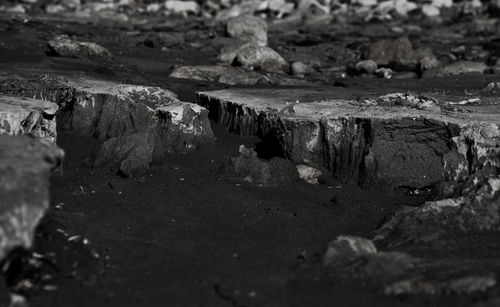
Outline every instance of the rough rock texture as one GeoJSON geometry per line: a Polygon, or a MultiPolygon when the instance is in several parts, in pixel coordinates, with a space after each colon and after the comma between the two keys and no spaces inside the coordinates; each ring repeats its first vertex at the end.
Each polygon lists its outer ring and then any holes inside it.
{"type": "Polygon", "coordinates": [[[261,70],[273,72],[282,73],[288,69],[288,62],[279,54],[274,50],[268,47],[258,45],[254,43],[248,43],[244,44],[237,44],[224,47],[218,57],[219,61],[224,63],[242,67],[251,70],[261,70]]]}
{"type": "Polygon", "coordinates": [[[48,41],[48,46],[52,54],[63,57],[76,58],[87,58],[97,60],[109,60],[113,57],[111,53],[105,48],[95,43],[91,42],[83,42],[72,40],[69,36],[65,35],[58,35],[52,40],[48,41]]]}
{"type": "Polygon", "coordinates": [[[182,66],[175,69],[170,75],[170,77],[182,79],[188,79],[210,81],[231,85],[246,85],[267,84],[290,85],[303,85],[304,81],[287,77],[282,75],[267,73],[269,74],[261,74],[257,72],[237,67],[222,65],[218,65],[214,66],[182,66]]]}
{"type": "Polygon", "coordinates": [[[108,167],[125,175],[138,176],[152,160],[161,161],[167,153],[191,150],[200,144],[213,142],[213,133],[210,127],[207,110],[195,104],[179,101],[172,92],[160,88],[126,84],[76,77],[50,77],[39,81],[21,77],[1,79],[0,92],[22,96],[35,97],[56,102],[61,107],[61,115],[58,119],[62,129],[66,129],[81,135],[90,135],[101,142],[94,164],[100,167],[108,167]]]}
{"type": "Polygon", "coordinates": [[[0,259],[4,258],[11,249],[21,246],[29,248],[32,243],[35,228],[49,206],[49,178],[51,169],[60,165],[63,158],[63,151],[53,145],[44,144],[32,136],[16,136],[0,135],[0,255],[0,259]]]}
{"type": "Polygon", "coordinates": [[[269,160],[262,159],[258,157],[256,152],[252,149],[247,148],[242,144],[239,149],[240,156],[231,158],[224,164],[219,172],[219,176],[233,180],[244,181],[249,183],[267,186],[277,184],[288,183],[298,179],[298,174],[294,164],[282,158],[274,157],[269,160]]]}
{"type": "Polygon", "coordinates": [[[379,252],[371,241],[366,239],[352,236],[340,236],[330,243],[324,257],[324,264],[327,270],[333,270],[339,277],[357,280],[367,284],[371,284],[387,295],[416,294],[436,295],[455,294],[471,294],[477,292],[483,292],[495,286],[497,281],[494,273],[474,263],[462,259],[445,261],[435,260],[429,260],[413,257],[403,252],[379,252]]]}
{"type": "Polygon", "coordinates": [[[412,44],[407,37],[402,37],[395,40],[380,40],[376,42],[369,46],[364,55],[365,59],[374,61],[378,65],[388,65],[391,61],[404,60],[408,60],[413,58],[413,49],[412,44]]]}
{"type": "Polygon", "coordinates": [[[46,101],[27,98],[0,95],[0,134],[18,135],[25,134],[31,134],[39,138],[44,142],[51,144],[55,143],[57,134],[56,129],[56,113],[58,109],[58,105],[54,103],[46,101]]]}
{"type": "Polygon", "coordinates": [[[267,36],[267,23],[261,18],[250,15],[244,15],[229,19],[227,22],[226,29],[228,35],[243,41],[253,42],[260,46],[266,46],[268,41],[267,36]]]}
{"type": "Polygon", "coordinates": [[[489,67],[485,64],[480,62],[464,61],[460,61],[448,65],[439,69],[437,72],[437,76],[442,76],[457,75],[469,73],[478,73],[482,74],[489,67]]]}
{"type": "Polygon", "coordinates": [[[326,170],[339,180],[352,180],[363,183],[377,182],[393,187],[407,187],[422,188],[446,181],[452,185],[463,179],[455,176],[455,170],[469,171],[470,154],[464,144],[475,144],[479,153],[493,149],[493,143],[483,143],[477,134],[470,135],[470,131],[480,126],[500,124],[499,110],[476,107],[469,113],[448,111],[448,103],[422,99],[415,96],[403,99],[397,98],[393,104],[351,101],[343,99],[329,99],[328,89],[321,88],[304,89],[271,90],[259,89],[240,89],[198,93],[200,103],[208,108],[212,118],[230,130],[243,135],[256,135],[264,139],[272,139],[278,147],[277,154],[286,157],[298,165],[304,162],[320,170],[326,170]]]}

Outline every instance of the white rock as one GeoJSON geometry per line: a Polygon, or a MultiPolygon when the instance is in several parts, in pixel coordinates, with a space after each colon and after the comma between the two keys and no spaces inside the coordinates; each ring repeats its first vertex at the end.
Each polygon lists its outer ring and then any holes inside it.
{"type": "Polygon", "coordinates": [[[435,6],[428,4],[426,4],[422,6],[422,12],[425,16],[430,17],[436,17],[440,15],[440,9],[435,6]]]}
{"type": "Polygon", "coordinates": [[[297,165],[296,167],[299,174],[299,177],[305,181],[310,184],[318,184],[318,180],[321,175],[321,171],[315,168],[305,165],[297,165]]]}
{"type": "Polygon", "coordinates": [[[190,14],[198,15],[200,12],[200,7],[198,3],[194,1],[188,1],[172,0],[168,0],[165,2],[165,6],[166,10],[170,13],[177,14],[181,14],[185,16],[189,15],[190,14]]]}
{"type": "Polygon", "coordinates": [[[61,13],[66,11],[66,9],[63,5],[59,4],[48,4],[45,9],[46,13],[51,14],[56,14],[61,13]]]}
{"type": "Polygon", "coordinates": [[[358,257],[365,255],[377,253],[377,249],[371,240],[359,237],[346,235],[342,235],[337,237],[334,241],[330,242],[326,252],[324,256],[324,265],[327,265],[338,262],[342,262],[352,260],[358,257]]]}

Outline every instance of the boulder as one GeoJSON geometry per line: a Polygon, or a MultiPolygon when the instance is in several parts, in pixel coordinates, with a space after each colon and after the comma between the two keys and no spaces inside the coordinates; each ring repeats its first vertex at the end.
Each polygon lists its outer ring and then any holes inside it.
{"type": "Polygon", "coordinates": [[[34,231],[49,206],[49,178],[52,170],[60,165],[64,155],[62,150],[53,145],[44,144],[32,136],[18,136],[0,135],[0,196],[0,244],[0,259],[4,258],[10,251],[17,247],[30,248],[34,237],[34,231]]]}
{"type": "Polygon", "coordinates": [[[75,58],[87,58],[95,60],[109,60],[113,58],[112,54],[105,48],[98,44],[91,42],[82,42],[71,39],[68,35],[57,35],[54,39],[53,39],[48,42],[48,46],[51,54],[62,57],[75,58]]]}
{"type": "Polygon", "coordinates": [[[394,40],[383,39],[376,42],[370,45],[367,49],[364,54],[365,59],[374,61],[378,65],[388,65],[392,61],[404,60],[408,60],[413,58],[413,47],[411,41],[406,37],[402,37],[394,40]]]}
{"type": "Polygon", "coordinates": [[[242,41],[255,43],[259,46],[267,46],[268,39],[267,36],[267,23],[261,18],[250,15],[244,15],[231,18],[227,21],[226,27],[226,31],[229,36],[238,39],[242,41]]]}

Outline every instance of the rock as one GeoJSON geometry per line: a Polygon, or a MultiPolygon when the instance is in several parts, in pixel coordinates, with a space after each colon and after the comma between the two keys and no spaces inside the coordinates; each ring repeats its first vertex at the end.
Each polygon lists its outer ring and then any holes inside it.
{"type": "Polygon", "coordinates": [[[58,56],[72,58],[87,58],[97,60],[109,60],[113,57],[111,53],[105,48],[95,43],[89,42],[81,42],[74,40],[70,39],[68,35],[58,35],[52,40],[47,43],[51,53],[58,56]]]}
{"type": "Polygon", "coordinates": [[[500,125],[498,110],[484,106],[475,106],[473,112],[454,112],[452,105],[434,98],[408,93],[394,93],[358,101],[345,99],[337,90],[322,87],[314,89],[300,88],[282,90],[250,89],[236,89],[197,93],[200,104],[208,108],[217,124],[241,134],[275,139],[284,157],[297,164],[302,164],[305,158],[309,165],[322,170],[328,170],[335,179],[365,183],[375,183],[388,187],[405,187],[422,188],[449,181],[451,186],[468,178],[467,172],[470,159],[467,154],[468,144],[474,144],[474,151],[483,158],[492,161],[492,165],[497,165],[493,157],[484,153],[495,150],[497,139],[486,140],[478,134],[478,129],[487,124],[500,125]]]}
{"type": "Polygon", "coordinates": [[[290,63],[290,73],[295,76],[302,78],[307,74],[311,71],[310,70],[303,62],[299,61],[294,61],[290,63]]]}
{"type": "Polygon", "coordinates": [[[364,284],[368,284],[383,291],[387,295],[417,294],[434,295],[457,294],[471,294],[477,292],[484,292],[496,285],[495,274],[481,270],[479,266],[466,260],[458,260],[446,261],[421,259],[402,252],[379,252],[370,240],[352,236],[339,236],[336,240],[330,243],[324,256],[325,270],[333,270],[339,277],[364,284]]]}
{"type": "Polygon", "coordinates": [[[16,14],[25,14],[26,12],[26,11],[25,7],[21,4],[17,4],[7,9],[6,8],[6,12],[16,14]]]}
{"type": "Polygon", "coordinates": [[[300,178],[310,184],[318,184],[318,180],[321,175],[321,171],[315,168],[305,165],[297,165],[296,167],[300,178]]]}
{"type": "Polygon", "coordinates": [[[355,68],[355,72],[358,74],[374,74],[376,71],[378,67],[378,66],[374,61],[370,60],[365,60],[357,63],[356,62],[355,68]]]}
{"type": "Polygon", "coordinates": [[[440,14],[440,9],[437,7],[431,4],[423,4],[421,8],[423,15],[424,15],[431,18],[438,17],[440,14]]]}
{"type": "Polygon", "coordinates": [[[0,195],[3,195],[0,199],[0,260],[4,258],[10,251],[17,247],[30,248],[34,237],[34,231],[49,206],[49,178],[51,170],[59,166],[63,158],[63,151],[55,146],[44,144],[29,136],[16,136],[0,135],[0,195]]]}
{"type": "Polygon", "coordinates": [[[224,178],[232,180],[243,181],[254,184],[266,186],[294,182],[298,178],[296,169],[294,164],[282,158],[274,157],[269,160],[259,158],[254,150],[246,148],[244,145],[241,145],[239,151],[241,155],[237,157],[230,158],[221,168],[218,175],[224,178]]]}
{"type": "Polygon", "coordinates": [[[275,51],[269,47],[265,47],[249,43],[242,46],[238,49],[236,53],[236,57],[234,63],[241,66],[246,69],[255,70],[260,70],[272,72],[281,73],[287,71],[288,67],[288,62],[284,59],[275,51]]]}
{"type": "Polygon", "coordinates": [[[496,138],[500,136],[500,131],[499,126],[492,123],[491,123],[482,127],[480,133],[482,137],[487,138],[496,138]]]}
{"type": "Polygon", "coordinates": [[[260,18],[250,15],[245,15],[232,18],[227,21],[226,29],[228,36],[247,42],[251,42],[263,47],[267,45],[267,23],[260,18]]]}
{"type": "Polygon", "coordinates": [[[56,113],[58,109],[58,105],[54,103],[35,99],[6,96],[0,95],[0,134],[18,135],[23,134],[30,134],[38,138],[43,142],[50,144],[55,144],[56,140],[56,113]]]}
{"type": "Polygon", "coordinates": [[[370,60],[374,61],[378,65],[388,65],[390,61],[404,60],[408,60],[413,58],[413,48],[411,43],[407,37],[402,37],[395,40],[385,40],[387,39],[380,40],[374,43],[368,47],[364,54],[364,58],[370,60]]]}
{"type": "Polygon", "coordinates": [[[46,13],[51,14],[59,14],[64,12],[67,10],[66,7],[60,4],[48,4],[45,8],[46,13]]]}
{"type": "Polygon", "coordinates": [[[324,265],[340,264],[344,264],[354,260],[359,257],[366,255],[377,253],[377,249],[371,240],[359,237],[343,235],[344,236],[338,236],[335,241],[330,242],[325,253],[323,261],[324,265]]]}
{"type": "Polygon", "coordinates": [[[151,13],[157,13],[162,7],[162,5],[158,3],[151,3],[146,6],[146,12],[151,13]]]}
{"type": "Polygon", "coordinates": [[[239,84],[252,85],[264,81],[261,75],[255,72],[245,70],[241,68],[224,66],[218,65],[220,66],[182,66],[175,69],[170,75],[170,77],[182,79],[188,79],[218,82],[233,85],[239,84]]]}
{"type": "Polygon", "coordinates": [[[208,111],[198,105],[181,101],[171,92],[162,88],[118,83],[81,77],[66,76],[62,78],[46,76],[42,79],[8,78],[4,81],[0,76],[0,92],[24,96],[35,96],[56,102],[61,108],[59,119],[60,129],[69,130],[79,135],[90,136],[99,142],[94,164],[99,167],[110,169],[126,176],[140,176],[153,159],[162,162],[168,153],[192,151],[201,145],[213,142],[213,135],[208,118],[208,111]]]}
{"type": "Polygon", "coordinates": [[[437,75],[440,76],[458,75],[470,73],[478,73],[482,74],[489,67],[485,64],[480,62],[464,61],[459,61],[448,65],[438,70],[437,75]]]}
{"type": "Polygon", "coordinates": [[[144,42],[145,46],[156,48],[166,47],[179,46],[184,44],[185,40],[183,35],[176,33],[160,32],[156,32],[149,35],[144,42]]]}
{"type": "Polygon", "coordinates": [[[165,7],[168,12],[172,14],[180,14],[184,16],[188,16],[189,14],[198,15],[199,15],[200,11],[200,7],[198,3],[194,1],[169,0],[165,1],[165,7]]]}

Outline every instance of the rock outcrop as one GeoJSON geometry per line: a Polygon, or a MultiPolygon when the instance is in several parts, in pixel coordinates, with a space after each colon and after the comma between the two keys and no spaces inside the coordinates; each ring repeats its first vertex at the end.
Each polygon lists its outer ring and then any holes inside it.
{"type": "Polygon", "coordinates": [[[68,130],[81,135],[91,136],[97,139],[101,144],[96,154],[95,166],[109,168],[126,176],[140,176],[152,160],[161,161],[167,153],[191,150],[202,144],[213,142],[213,133],[209,123],[207,110],[195,104],[180,101],[172,92],[161,88],[118,83],[79,77],[49,77],[42,79],[34,79],[19,76],[0,79],[0,92],[17,96],[32,97],[55,102],[61,109],[58,123],[63,130],[68,130]]]}

